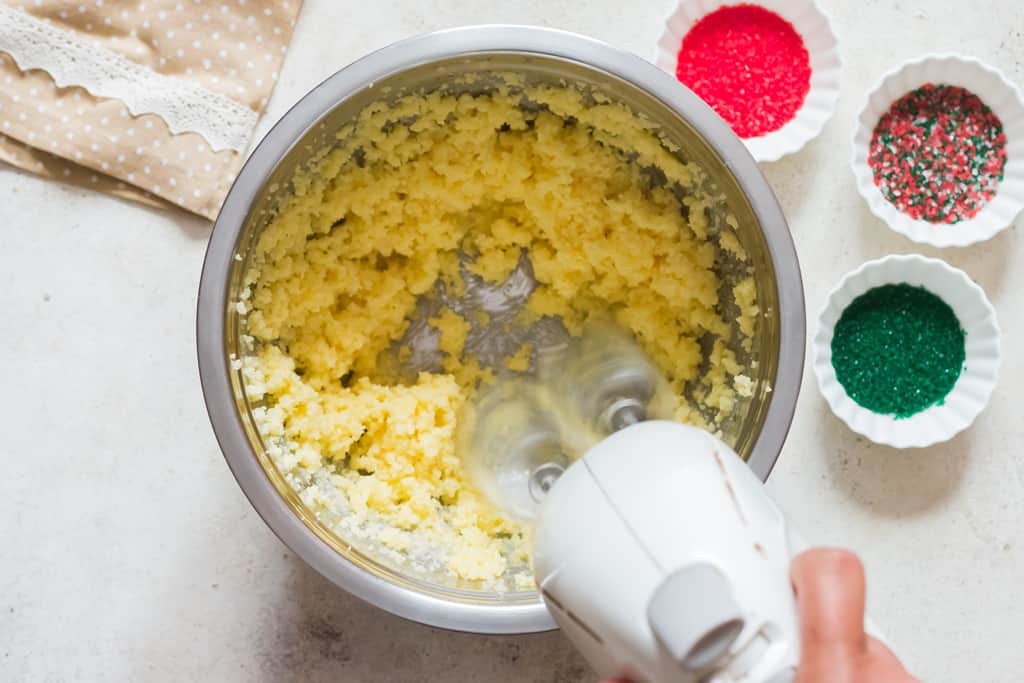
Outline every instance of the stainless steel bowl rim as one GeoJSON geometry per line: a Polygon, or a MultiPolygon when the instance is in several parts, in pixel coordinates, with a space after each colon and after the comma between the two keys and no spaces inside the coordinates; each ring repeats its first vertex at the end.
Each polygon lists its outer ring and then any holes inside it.
{"type": "Polygon", "coordinates": [[[803,288],[795,249],[784,217],[775,196],[743,144],[711,109],[670,75],[637,56],[586,37],[558,30],[526,26],[484,25],[443,30],[404,40],[367,55],[329,77],[295,104],[256,147],[231,188],[213,229],[203,266],[197,308],[197,344],[201,383],[212,426],[232,473],[260,516],[289,548],[327,579],[367,602],[402,617],[438,627],[478,633],[525,633],[555,629],[555,624],[542,603],[499,605],[450,601],[394,584],[354,565],[316,536],[289,508],[263,470],[247,438],[233,394],[225,342],[225,315],[230,274],[238,240],[254,200],[279,162],[318,121],[347,97],[391,74],[438,60],[484,53],[522,53],[561,58],[601,70],[641,88],[688,121],[724,161],[745,194],[761,224],[776,273],[780,316],[779,363],[767,416],[748,462],[758,476],[766,480],[781,450],[793,416],[802,375],[805,343],[805,320],[803,288]]]}

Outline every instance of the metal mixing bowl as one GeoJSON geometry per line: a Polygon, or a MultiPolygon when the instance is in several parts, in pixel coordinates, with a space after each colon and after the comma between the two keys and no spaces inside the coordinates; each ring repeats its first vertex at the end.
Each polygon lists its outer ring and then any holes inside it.
{"type": "Polygon", "coordinates": [[[725,123],[693,94],[650,63],[602,43],[565,32],[531,27],[487,26],[442,31],[403,41],[371,54],[333,75],[300,100],[258,145],[230,191],[211,236],[202,275],[197,314],[198,355],[204,395],[216,436],[236,479],[262,518],[295,553],[336,585],[381,608],[419,622],[459,630],[486,633],[521,633],[552,629],[555,625],[535,592],[493,593],[448,587],[387,566],[333,534],[314,517],[280,475],[266,453],[244,392],[240,373],[231,369],[231,355],[243,353],[240,340],[244,324],[232,303],[237,300],[246,263],[256,238],[296,170],[332,141],[336,132],[367,105],[391,93],[436,88],[460,75],[515,72],[546,83],[574,82],[590,85],[656,123],[688,159],[700,163],[723,194],[740,227],[736,233],[751,259],[761,311],[753,347],[755,393],[729,428],[731,441],[761,479],[766,479],[777,458],[792,419],[802,373],[805,331],[803,290],[794,246],[778,203],[753,159],[725,123]]]}

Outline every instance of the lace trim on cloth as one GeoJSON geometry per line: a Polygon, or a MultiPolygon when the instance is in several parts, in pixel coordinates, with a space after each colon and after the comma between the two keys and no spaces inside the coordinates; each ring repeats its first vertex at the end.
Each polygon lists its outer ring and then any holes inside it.
{"type": "Polygon", "coordinates": [[[73,33],[55,28],[31,16],[0,4],[0,50],[9,53],[21,70],[40,69],[46,71],[59,87],[82,87],[94,96],[121,100],[133,115],[153,114],[163,118],[172,133],[192,132],[202,136],[216,152],[227,149],[243,152],[247,146],[259,115],[247,106],[184,80],[160,74],[106,49],[80,41],[73,33]]]}

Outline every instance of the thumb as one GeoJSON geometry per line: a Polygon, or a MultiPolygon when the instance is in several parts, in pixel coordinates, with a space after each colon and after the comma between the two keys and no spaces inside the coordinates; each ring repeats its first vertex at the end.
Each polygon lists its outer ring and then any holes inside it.
{"type": "Polygon", "coordinates": [[[791,564],[791,579],[794,587],[800,624],[802,648],[805,656],[814,656],[823,652],[840,650],[846,653],[860,653],[866,649],[868,641],[864,628],[865,595],[866,591],[863,566],[857,556],[845,550],[820,548],[809,550],[797,556],[791,564]]]}

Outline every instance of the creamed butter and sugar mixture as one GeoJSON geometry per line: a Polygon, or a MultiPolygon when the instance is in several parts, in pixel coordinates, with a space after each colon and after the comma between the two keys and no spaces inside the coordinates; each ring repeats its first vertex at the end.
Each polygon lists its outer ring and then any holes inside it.
{"type": "MultiPolygon", "coordinates": [[[[346,540],[392,561],[460,584],[495,589],[530,588],[527,524],[504,516],[470,482],[456,449],[456,427],[462,409],[478,384],[493,381],[495,373],[529,368],[531,349],[526,345],[495,370],[461,353],[471,322],[444,310],[429,321],[440,333],[443,367],[400,382],[382,370],[381,359],[405,333],[420,298],[441,283],[451,291],[461,288],[460,252],[470,271],[489,282],[502,283],[526,252],[538,285],[526,304],[527,317],[559,316],[571,334],[591,320],[609,318],[631,331],[680,396],[676,419],[708,427],[729,413],[750,385],[728,342],[747,344],[758,312],[752,280],[741,281],[733,291],[742,313],[734,326],[719,314],[719,284],[708,216],[725,208],[696,164],[681,162],[652,126],[620,104],[576,88],[516,85],[512,80],[485,93],[412,95],[368,108],[338,135],[338,143],[294,179],[294,194],[285,200],[256,243],[241,302],[252,352],[238,360],[264,441],[277,467],[320,520],[346,540]]],[[[717,232],[721,247],[746,257],[728,226],[717,232]]]]}

